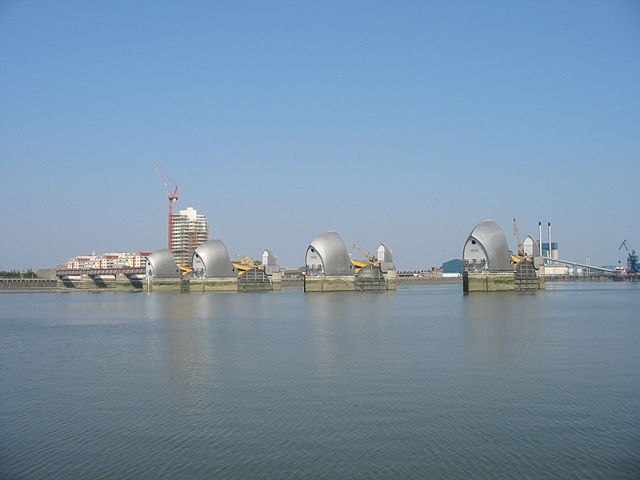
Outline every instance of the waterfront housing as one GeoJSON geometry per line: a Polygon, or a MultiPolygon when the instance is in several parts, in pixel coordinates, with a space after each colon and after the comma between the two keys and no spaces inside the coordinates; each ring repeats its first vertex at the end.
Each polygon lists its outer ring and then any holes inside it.
{"type": "Polygon", "coordinates": [[[145,267],[147,257],[151,254],[148,252],[111,252],[100,255],[93,253],[89,255],[83,255],[72,258],[65,265],[66,269],[80,270],[101,269],[124,268],[141,268],[145,267]]]}

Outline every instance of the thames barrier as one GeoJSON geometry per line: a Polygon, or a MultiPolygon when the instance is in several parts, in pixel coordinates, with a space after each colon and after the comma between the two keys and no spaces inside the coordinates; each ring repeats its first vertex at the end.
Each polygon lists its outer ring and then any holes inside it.
{"type": "MultiPolygon", "coordinates": [[[[318,234],[308,245],[304,253],[304,266],[294,270],[294,280],[279,264],[276,254],[270,249],[263,250],[261,257],[256,259],[238,254],[239,260],[233,259],[222,239],[207,239],[192,250],[189,258],[182,250],[179,255],[166,248],[147,253],[137,265],[117,268],[59,268],[48,278],[26,279],[1,279],[0,288],[56,289],[70,291],[105,291],[207,293],[280,291],[284,285],[301,285],[305,293],[383,291],[394,291],[399,283],[418,281],[424,275],[403,276],[398,272],[391,247],[381,242],[373,254],[354,243],[353,247],[361,254],[360,260],[352,257],[339,233],[333,230],[318,234]]],[[[453,282],[460,279],[463,293],[537,290],[544,289],[546,281],[562,278],[572,279],[565,274],[567,265],[588,269],[596,280],[637,281],[640,277],[636,252],[628,249],[628,268],[605,268],[559,259],[556,241],[551,243],[551,223],[548,224],[548,242],[542,243],[542,225],[540,221],[538,239],[528,236],[521,242],[514,218],[514,232],[518,235],[516,252],[510,251],[505,233],[495,221],[488,219],[480,222],[472,229],[463,245],[461,259],[457,261],[461,270],[447,279],[453,282]]]]}

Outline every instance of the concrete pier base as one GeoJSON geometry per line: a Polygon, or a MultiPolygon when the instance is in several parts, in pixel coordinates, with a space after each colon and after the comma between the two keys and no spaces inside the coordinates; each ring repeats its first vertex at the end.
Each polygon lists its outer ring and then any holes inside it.
{"type": "MultiPolygon", "coordinates": [[[[282,273],[275,273],[267,277],[263,277],[263,282],[240,282],[239,277],[209,278],[131,278],[124,276],[108,279],[85,276],[46,281],[46,286],[64,289],[71,289],[81,291],[104,291],[137,292],[210,293],[227,292],[282,291],[282,273]]],[[[10,285],[19,285],[19,282],[14,282],[10,285]]]]}
{"type": "Polygon", "coordinates": [[[183,283],[182,279],[170,278],[166,279],[158,278],[151,279],[146,279],[144,282],[144,287],[145,291],[150,292],[178,292],[178,293],[183,291],[183,283]]]}
{"type": "Polygon", "coordinates": [[[399,278],[396,270],[389,270],[388,272],[384,274],[384,277],[387,284],[387,290],[396,290],[397,288],[398,278],[399,278]]]}
{"type": "Polygon", "coordinates": [[[194,279],[190,279],[190,293],[205,293],[228,292],[237,292],[238,288],[237,277],[229,277],[227,278],[214,278],[194,279]]]}
{"type": "Polygon", "coordinates": [[[465,272],[463,275],[463,293],[476,292],[510,291],[521,290],[536,290],[545,288],[544,275],[542,269],[536,273],[532,272],[526,276],[519,275],[519,272],[465,272]]]}
{"type": "Polygon", "coordinates": [[[271,286],[273,291],[281,291],[282,289],[282,273],[274,273],[270,275],[271,286]]]}
{"type": "Polygon", "coordinates": [[[539,289],[545,289],[546,287],[545,272],[545,268],[544,266],[540,266],[537,273],[538,277],[538,285],[539,289]]]}
{"type": "Polygon", "coordinates": [[[515,277],[514,272],[465,272],[463,275],[463,289],[464,293],[475,292],[514,291],[515,289],[515,277]]]}
{"type": "Polygon", "coordinates": [[[350,291],[356,291],[355,276],[327,276],[321,275],[319,276],[306,276],[304,282],[304,292],[327,292],[350,291]]]}
{"type": "Polygon", "coordinates": [[[386,276],[382,281],[378,280],[358,277],[349,275],[345,276],[330,276],[321,275],[317,276],[306,276],[304,280],[304,292],[334,292],[357,291],[378,291],[395,290],[397,283],[397,276],[391,275],[388,280],[386,276]]]}
{"type": "Polygon", "coordinates": [[[260,291],[281,291],[282,279],[281,274],[275,274],[270,277],[268,282],[256,283],[251,283],[241,282],[239,277],[206,278],[178,279],[150,279],[148,292],[168,291],[187,293],[224,293],[260,291]]]}

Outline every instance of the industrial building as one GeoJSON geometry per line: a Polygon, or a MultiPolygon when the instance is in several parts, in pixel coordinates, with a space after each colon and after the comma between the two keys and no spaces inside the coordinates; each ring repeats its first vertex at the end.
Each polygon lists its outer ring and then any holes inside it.
{"type": "Polygon", "coordinates": [[[192,263],[193,255],[197,247],[209,239],[209,228],[206,216],[202,214],[198,214],[194,208],[188,207],[187,209],[181,210],[176,214],[172,214],[170,238],[170,250],[178,264],[187,267],[191,267],[192,263]]]}
{"type": "Polygon", "coordinates": [[[542,245],[542,256],[548,258],[552,260],[559,260],[558,246],[558,242],[544,242],[542,245]]]}
{"type": "Polygon", "coordinates": [[[443,275],[457,274],[460,275],[464,272],[464,264],[463,260],[459,259],[453,259],[442,263],[441,268],[443,275]]]}

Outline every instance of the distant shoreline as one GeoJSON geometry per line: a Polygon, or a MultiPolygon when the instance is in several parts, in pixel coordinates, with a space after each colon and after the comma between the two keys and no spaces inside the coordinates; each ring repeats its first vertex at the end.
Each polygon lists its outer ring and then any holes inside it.
{"type": "MultiPolygon", "coordinates": [[[[73,288],[69,288],[64,286],[58,281],[50,279],[0,279],[0,292],[14,292],[18,291],[25,292],[69,293],[76,292],[92,293],[99,292],[109,292],[138,293],[144,291],[141,289],[135,289],[119,287],[73,288]]],[[[397,282],[398,286],[415,285],[453,285],[462,284],[462,277],[445,277],[428,275],[420,277],[398,277],[397,282]]],[[[568,282],[572,283],[581,282],[611,282],[616,280],[609,276],[547,276],[544,281],[551,282],[568,282]]],[[[304,281],[300,279],[282,279],[281,286],[283,288],[304,287],[304,281]]]]}

